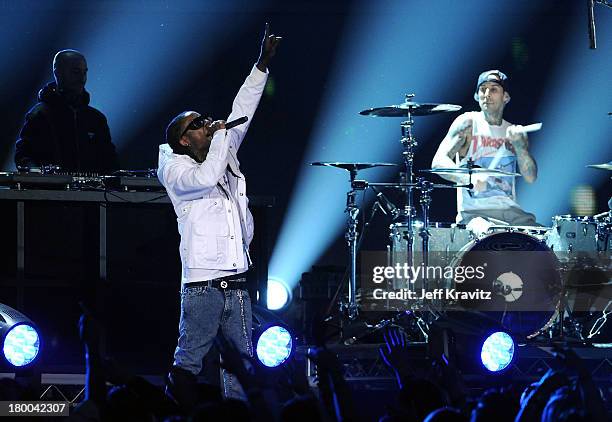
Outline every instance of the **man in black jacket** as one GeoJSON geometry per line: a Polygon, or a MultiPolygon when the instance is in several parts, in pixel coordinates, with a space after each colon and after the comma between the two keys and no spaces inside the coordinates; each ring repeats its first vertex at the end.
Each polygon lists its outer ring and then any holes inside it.
{"type": "Polygon", "coordinates": [[[48,83],[38,93],[39,102],[27,113],[25,122],[16,144],[15,161],[18,167],[30,169],[47,165],[58,165],[62,171],[108,173],[118,168],[115,147],[112,143],[109,129],[105,115],[89,105],[90,95],[84,88],[87,78],[87,64],[85,58],[80,52],[73,50],[61,50],[54,56],[53,71],[55,82],[48,83]]]}

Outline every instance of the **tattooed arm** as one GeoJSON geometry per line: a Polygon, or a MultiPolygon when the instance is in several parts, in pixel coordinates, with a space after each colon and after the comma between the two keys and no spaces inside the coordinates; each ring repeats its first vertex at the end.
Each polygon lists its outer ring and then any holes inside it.
{"type": "Polygon", "coordinates": [[[519,170],[525,181],[532,184],[537,178],[537,165],[534,159],[528,150],[529,146],[527,135],[524,133],[514,131],[518,127],[515,125],[508,127],[506,134],[515,149],[519,170]]]}
{"type": "MultiPolygon", "coordinates": [[[[441,143],[432,161],[432,168],[453,168],[458,166],[454,161],[457,153],[459,153],[460,157],[466,154],[472,134],[472,119],[466,114],[462,114],[456,118],[449,129],[447,134],[441,143]]],[[[440,175],[444,178],[455,183],[467,183],[467,178],[453,175],[440,175]]]]}

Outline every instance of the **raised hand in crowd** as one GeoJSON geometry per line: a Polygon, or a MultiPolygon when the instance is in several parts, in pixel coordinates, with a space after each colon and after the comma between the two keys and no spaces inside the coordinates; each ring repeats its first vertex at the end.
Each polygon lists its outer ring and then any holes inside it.
{"type": "Polygon", "coordinates": [[[336,421],[348,421],[357,420],[355,412],[355,408],[350,390],[343,376],[342,366],[335,354],[323,346],[312,348],[308,350],[308,358],[316,365],[317,371],[318,384],[323,403],[330,414],[334,416],[336,421]]]}
{"type": "Polygon", "coordinates": [[[576,373],[577,378],[575,387],[581,399],[583,408],[586,410],[590,418],[595,421],[607,421],[607,416],[606,409],[600,392],[592,380],[591,374],[585,366],[583,362],[573,349],[569,348],[557,348],[555,355],[561,361],[568,372],[576,373]]]}
{"type": "Polygon", "coordinates": [[[458,368],[454,365],[452,361],[447,360],[443,355],[440,359],[436,359],[432,362],[432,366],[429,378],[447,393],[451,404],[457,407],[462,407],[465,403],[468,396],[468,389],[458,368]]]}
{"type": "Polygon", "coordinates": [[[103,367],[102,357],[100,353],[100,327],[98,322],[94,317],[91,312],[83,303],[79,303],[83,313],[80,318],[78,325],[80,338],[84,346],[86,365],[86,376],[85,397],[86,399],[94,402],[100,410],[105,404],[106,400],[106,379],[103,367]]]}
{"type": "Polygon", "coordinates": [[[570,382],[566,375],[563,371],[556,371],[549,369],[542,377],[536,385],[532,386],[532,390],[522,403],[523,405],[516,418],[517,422],[536,420],[540,420],[543,411],[551,395],[558,389],[565,386],[569,386],[570,382]]]}
{"type": "Polygon", "coordinates": [[[394,372],[399,388],[404,386],[406,379],[414,375],[409,365],[408,340],[404,332],[398,328],[388,327],[383,334],[385,344],[379,348],[380,355],[386,365],[394,372]]]}

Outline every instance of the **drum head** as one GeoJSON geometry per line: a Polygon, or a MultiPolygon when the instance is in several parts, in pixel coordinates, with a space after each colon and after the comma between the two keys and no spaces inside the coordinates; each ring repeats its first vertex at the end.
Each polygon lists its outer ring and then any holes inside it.
{"type": "Polygon", "coordinates": [[[562,291],[562,286],[558,260],[553,252],[541,241],[527,234],[514,232],[503,232],[489,235],[465,246],[458,256],[456,266],[478,268],[484,268],[482,278],[475,277],[460,283],[455,275],[454,288],[460,292],[476,292],[480,291],[491,292],[490,300],[474,299],[457,300],[460,307],[485,312],[514,334],[520,336],[530,337],[538,333],[551,322],[559,303],[562,291]]]}

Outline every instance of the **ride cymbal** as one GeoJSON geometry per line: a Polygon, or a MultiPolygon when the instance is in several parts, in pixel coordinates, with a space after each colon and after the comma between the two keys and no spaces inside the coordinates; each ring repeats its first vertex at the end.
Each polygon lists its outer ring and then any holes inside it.
{"type": "Polygon", "coordinates": [[[367,109],[360,112],[359,114],[366,116],[379,117],[407,117],[409,113],[412,116],[424,116],[447,112],[453,112],[461,110],[462,106],[450,104],[405,102],[401,104],[367,109]]]}
{"type": "Polygon", "coordinates": [[[344,169],[350,171],[359,171],[365,169],[382,166],[397,166],[393,163],[377,163],[355,162],[313,162],[309,165],[315,166],[319,166],[334,167],[344,169]]]}

